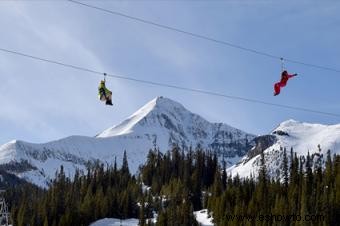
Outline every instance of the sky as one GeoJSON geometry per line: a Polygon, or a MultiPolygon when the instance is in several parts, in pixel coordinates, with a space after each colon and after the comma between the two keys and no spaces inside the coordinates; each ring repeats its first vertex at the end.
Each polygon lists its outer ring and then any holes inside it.
{"type": "MultiPolygon", "coordinates": [[[[323,70],[290,63],[285,64],[288,71],[300,75],[290,81],[279,96],[273,97],[273,84],[280,79],[280,61],[171,31],[158,28],[101,12],[65,1],[17,0],[13,1],[3,0],[0,4],[0,47],[104,72],[175,85],[206,90],[279,104],[301,107],[340,114],[340,73],[323,70]]],[[[211,96],[116,79],[108,77],[107,86],[113,93],[113,107],[106,106],[98,100],[97,89],[101,76],[0,52],[0,144],[16,139],[39,143],[74,135],[93,136],[107,128],[118,124],[149,101],[158,96],[164,96],[183,104],[186,108],[212,122],[222,122],[256,135],[269,133],[281,122],[290,119],[306,122],[328,124],[340,124],[340,118],[211,96]]],[[[294,60],[340,69],[340,13],[340,1],[247,1],[191,0],[159,1],[153,0],[129,1],[90,0],[82,2],[177,28],[294,60]]]]}

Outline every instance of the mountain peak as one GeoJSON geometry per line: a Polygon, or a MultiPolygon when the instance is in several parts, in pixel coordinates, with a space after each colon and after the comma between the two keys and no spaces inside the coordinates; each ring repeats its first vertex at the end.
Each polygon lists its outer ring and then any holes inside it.
{"type": "Polygon", "coordinates": [[[286,120],[282,122],[274,129],[272,133],[275,133],[277,131],[283,130],[287,128],[294,127],[302,123],[293,119],[289,119],[287,120],[286,120]]]}
{"type": "Polygon", "coordinates": [[[177,111],[179,110],[184,111],[188,111],[183,105],[173,100],[162,96],[158,96],[147,103],[129,117],[130,118],[134,117],[138,115],[140,116],[143,115],[143,117],[154,111],[173,111],[173,110],[177,111]]]}
{"type": "Polygon", "coordinates": [[[318,130],[320,131],[324,129],[329,127],[330,128],[338,125],[336,125],[330,126],[332,125],[327,125],[312,123],[302,122],[291,119],[284,121],[273,131],[274,134],[279,131],[289,132],[293,132],[294,133],[297,131],[305,131],[307,134],[308,130],[309,132],[312,130],[318,130]]]}
{"type": "Polygon", "coordinates": [[[158,96],[147,103],[120,124],[116,126],[111,127],[96,136],[100,138],[110,137],[129,134],[129,133],[133,132],[135,128],[144,118],[145,121],[147,117],[157,117],[157,115],[172,114],[170,115],[179,114],[181,115],[186,114],[193,114],[184,107],[184,106],[177,102],[168,98],[162,96],[158,96]]]}
{"type": "Polygon", "coordinates": [[[180,103],[168,98],[162,96],[158,96],[152,100],[143,107],[141,108],[144,108],[151,105],[154,108],[152,109],[158,108],[162,110],[168,110],[179,109],[189,111],[181,104],[180,103]]]}
{"type": "Polygon", "coordinates": [[[293,119],[289,119],[285,121],[284,121],[281,123],[279,124],[283,126],[295,125],[300,123],[302,123],[298,121],[293,119]]]}

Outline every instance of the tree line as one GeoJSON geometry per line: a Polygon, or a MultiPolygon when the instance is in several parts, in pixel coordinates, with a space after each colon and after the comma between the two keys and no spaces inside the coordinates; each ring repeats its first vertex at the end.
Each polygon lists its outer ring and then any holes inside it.
{"type": "Polygon", "coordinates": [[[261,154],[261,165],[258,175],[243,180],[237,176],[228,175],[225,161],[219,159],[216,153],[198,148],[185,151],[175,145],[170,151],[163,153],[156,149],[149,151],[145,164],[139,167],[139,172],[134,175],[130,175],[126,153],[124,153],[123,164],[118,168],[116,162],[111,166],[100,164],[90,167],[85,174],[77,170],[73,178],[66,177],[62,166],[57,173],[50,187],[46,190],[30,185],[17,186],[8,190],[6,197],[10,202],[11,215],[14,225],[54,226],[87,225],[99,219],[106,218],[139,218],[139,225],[199,225],[192,212],[207,208],[213,219],[215,225],[307,225],[314,226],[337,225],[340,219],[340,156],[331,156],[330,151],[325,157],[320,154],[308,155],[304,158],[300,157],[292,150],[288,153],[284,148],[280,171],[281,177],[276,179],[269,178],[266,167],[264,153],[261,154]],[[264,220],[252,219],[243,220],[237,219],[231,220],[229,216],[261,216],[267,216],[280,215],[284,216],[299,215],[303,217],[307,215],[324,216],[322,220],[306,221],[292,219],[279,221],[272,217],[264,220]]]}

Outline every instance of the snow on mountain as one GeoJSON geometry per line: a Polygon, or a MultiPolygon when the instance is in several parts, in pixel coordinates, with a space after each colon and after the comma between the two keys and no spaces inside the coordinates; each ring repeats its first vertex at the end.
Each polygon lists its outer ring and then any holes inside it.
{"type": "Polygon", "coordinates": [[[266,162],[266,165],[269,175],[276,178],[280,176],[280,172],[283,158],[283,149],[286,148],[288,157],[289,159],[291,147],[298,156],[307,156],[308,152],[316,157],[321,156],[326,156],[327,151],[330,150],[332,155],[335,153],[340,154],[340,124],[334,125],[326,125],[305,123],[292,120],[289,120],[282,123],[269,135],[261,136],[254,139],[256,144],[240,162],[234,166],[233,166],[228,169],[233,176],[239,175],[241,177],[257,176],[260,164],[260,155],[263,150],[266,162]]]}
{"type": "Polygon", "coordinates": [[[256,137],[242,131],[222,123],[211,123],[207,121],[200,116],[192,113],[186,109],[180,104],[167,98],[158,97],[148,103],[123,122],[116,126],[111,127],[94,137],[76,136],[72,136],[46,143],[40,144],[35,144],[16,140],[0,146],[0,164],[9,172],[14,173],[18,176],[41,186],[47,186],[48,182],[55,176],[55,173],[62,164],[67,175],[72,177],[76,168],[85,170],[87,165],[91,162],[99,161],[103,163],[113,164],[115,157],[119,165],[122,162],[124,150],[126,150],[130,169],[133,174],[138,170],[139,165],[145,162],[148,151],[152,148],[157,147],[163,152],[168,151],[175,143],[184,148],[195,147],[199,145],[204,148],[216,151],[227,160],[230,164],[235,163],[243,157],[252,146],[252,140],[256,137]]]}

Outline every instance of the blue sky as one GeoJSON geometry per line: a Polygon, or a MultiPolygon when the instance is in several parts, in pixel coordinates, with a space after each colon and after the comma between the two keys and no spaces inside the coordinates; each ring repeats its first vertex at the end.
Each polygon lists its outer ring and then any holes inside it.
{"type": "MultiPolygon", "coordinates": [[[[273,84],[280,78],[280,65],[279,61],[143,24],[110,15],[63,1],[0,1],[0,47],[19,51],[97,70],[165,83],[207,90],[280,104],[297,106],[340,114],[339,93],[340,74],[293,64],[287,64],[288,71],[299,73],[284,89],[281,95],[273,97],[273,84]]],[[[213,122],[223,122],[255,134],[264,134],[269,132],[281,122],[292,118],[299,121],[328,124],[340,123],[339,118],[278,108],[217,97],[151,86],[123,80],[109,79],[107,85],[113,92],[114,107],[107,107],[97,100],[97,88],[100,77],[91,74],[2,53],[0,53],[0,144],[16,139],[34,142],[44,142],[75,134],[91,136],[123,120],[147,102],[157,96],[165,96],[181,103],[187,108],[213,122]]],[[[340,3],[335,1],[147,1],[93,1],[87,3],[182,29],[273,54],[301,61],[340,69],[340,14],[340,3]]]]}

